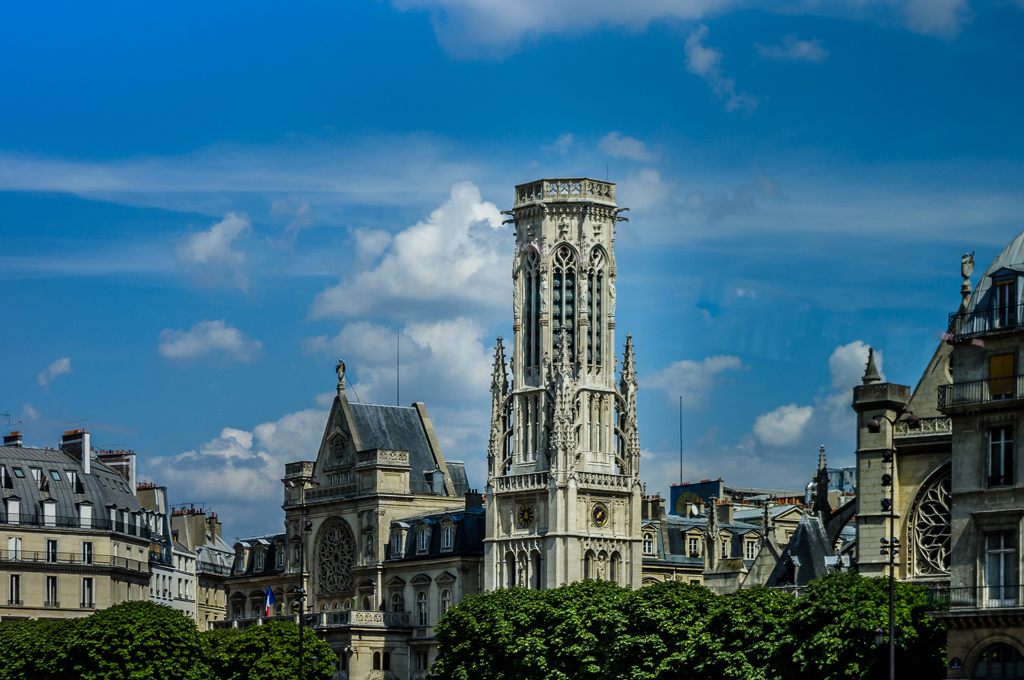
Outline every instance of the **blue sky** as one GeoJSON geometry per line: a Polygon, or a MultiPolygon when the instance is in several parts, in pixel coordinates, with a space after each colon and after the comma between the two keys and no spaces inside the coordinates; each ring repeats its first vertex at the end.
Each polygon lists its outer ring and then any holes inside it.
{"type": "Polygon", "coordinates": [[[1024,225],[1024,50],[1024,8],[1019,1],[944,0],[728,1],[353,0],[345,3],[181,3],[164,7],[131,3],[6,3],[0,10],[0,262],[5,330],[0,339],[1,408],[32,445],[56,445],[67,424],[86,419],[96,446],[137,450],[142,477],[170,486],[174,502],[205,503],[221,512],[229,537],[279,529],[282,464],[315,456],[340,355],[362,401],[395,401],[394,343],[402,339],[402,403],[426,402],[448,458],[466,460],[473,484],[483,487],[493,337],[510,335],[512,237],[497,211],[511,207],[514,184],[550,176],[610,177],[631,219],[618,232],[617,343],[631,331],[639,353],[642,474],[652,492],[679,480],[679,402],[683,401],[683,478],[723,477],[738,485],[804,486],[825,443],[831,464],[852,464],[854,439],[849,401],[869,344],[880,350],[887,379],[914,385],[959,301],[959,255],[975,248],[980,271],[1024,225]]]}

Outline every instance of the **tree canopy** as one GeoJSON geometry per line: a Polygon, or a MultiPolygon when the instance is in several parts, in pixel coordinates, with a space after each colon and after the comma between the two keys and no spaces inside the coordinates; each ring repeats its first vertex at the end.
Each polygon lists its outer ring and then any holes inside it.
{"type": "MultiPolygon", "coordinates": [[[[670,678],[760,680],[847,680],[875,678],[886,659],[885,649],[874,646],[874,629],[888,626],[888,580],[863,578],[855,574],[834,574],[813,582],[799,599],[769,588],[754,588],[719,597],[704,587],[677,582],[660,583],[634,591],[605,582],[588,581],[546,591],[511,588],[466,598],[434,627],[440,653],[430,673],[437,680],[512,680],[550,678],[561,680],[657,680],[670,678]]],[[[907,677],[942,678],[946,635],[938,622],[927,617],[924,589],[899,583],[896,590],[897,660],[907,677]]]]}

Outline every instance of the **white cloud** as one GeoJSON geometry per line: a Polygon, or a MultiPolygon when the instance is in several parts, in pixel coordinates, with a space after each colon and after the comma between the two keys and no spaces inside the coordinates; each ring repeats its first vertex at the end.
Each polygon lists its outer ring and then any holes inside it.
{"type": "Polygon", "coordinates": [[[763,57],[776,60],[789,61],[806,61],[816,63],[824,62],[830,54],[824,49],[819,39],[801,40],[795,35],[791,34],[784,37],[781,45],[756,45],[759,54],[763,57]]]}
{"type": "Polygon", "coordinates": [[[146,477],[171,488],[172,496],[183,502],[215,500],[218,513],[226,527],[243,535],[250,533],[263,533],[279,523],[276,515],[269,524],[268,503],[276,507],[283,496],[283,487],[280,481],[286,463],[301,460],[315,460],[328,415],[327,410],[307,409],[286,415],[277,420],[256,425],[251,431],[228,427],[223,428],[219,436],[201,444],[198,448],[177,455],[150,459],[146,467],[146,477]]]}
{"type": "Polygon", "coordinates": [[[692,211],[703,214],[709,223],[717,223],[732,215],[752,212],[758,209],[761,201],[776,199],[780,196],[777,184],[767,177],[760,176],[753,182],[744,183],[733,189],[731,195],[722,195],[710,196],[701,191],[694,191],[688,194],[683,201],[684,207],[692,211]]]}
{"type": "Polygon", "coordinates": [[[661,205],[667,205],[671,197],[672,186],[663,181],[658,170],[651,168],[641,168],[638,173],[632,174],[620,184],[619,193],[621,197],[620,205],[625,205],[635,210],[645,210],[661,205]]]}
{"type": "Polygon", "coordinates": [[[635,33],[659,21],[694,21],[707,20],[736,10],[761,9],[786,15],[818,15],[850,20],[873,20],[888,25],[894,18],[912,31],[930,35],[948,36],[956,33],[969,16],[968,0],[835,0],[825,3],[819,0],[636,0],[627,3],[620,0],[565,0],[555,3],[539,0],[390,0],[392,5],[401,11],[416,10],[429,12],[438,40],[448,52],[463,57],[489,57],[500,56],[547,35],[579,35],[609,27],[618,27],[635,33]]]}
{"type": "Polygon", "coordinates": [[[575,141],[573,134],[567,133],[559,136],[553,145],[544,148],[545,151],[551,150],[563,155],[567,153],[575,141]]]}
{"type": "Polygon", "coordinates": [[[356,257],[358,262],[362,262],[366,260],[374,260],[382,254],[392,242],[392,236],[388,231],[363,228],[353,228],[350,233],[355,242],[356,250],[356,257]]]}
{"type": "Polygon", "coordinates": [[[67,356],[54,361],[42,372],[37,375],[38,384],[47,390],[49,385],[56,377],[72,373],[70,360],[67,356]]]}
{"type": "MultiPolygon", "coordinates": [[[[402,404],[417,400],[435,403],[437,394],[447,395],[448,399],[477,399],[486,395],[490,378],[490,350],[485,346],[482,328],[474,321],[462,317],[450,320],[410,323],[402,330],[401,359],[401,380],[402,404]]],[[[304,343],[305,350],[331,359],[344,358],[350,374],[351,398],[378,403],[394,403],[396,392],[396,333],[394,329],[364,321],[347,324],[335,337],[321,336],[307,339],[304,343]]]]}
{"type": "Polygon", "coordinates": [[[23,405],[22,412],[22,418],[29,420],[35,420],[39,419],[40,415],[39,411],[33,407],[33,403],[27,403],[23,405]]]}
{"type": "Polygon", "coordinates": [[[673,403],[681,397],[685,409],[698,409],[706,407],[708,397],[716,381],[720,379],[720,374],[726,371],[739,370],[743,368],[741,360],[736,356],[719,355],[707,357],[701,361],[685,360],[674,362],[670,366],[645,377],[642,382],[642,386],[647,386],[664,391],[669,401],[673,403]]]}
{"type": "MultiPolygon", "coordinates": [[[[829,358],[829,364],[832,387],[841,390],[848,390],[861,383],[866,367],[869,347],[862,341],[858,340],[848,344],[837,347],[829,358]]],[[[882,351],[877,349],[874,353],[875,364],[884,382],[885,378],[882,368],[884,362],[882,351]]]]}
{"type": "Polygon", "coordinates": [[[215,285],[226,283],[247,290],[248,281],[243,268],[246,258],[245,253],[234,249],[231,244],[240,237],[248,234],[251,230],[251,225],[247,217],[232,212],[225,215],[223,220],[213,225],[207,230],[195,233],[187,237],[177,246],[175,253],[178,264],[184,268],[200,283],[206,285],[215,285]]]}
{"type": "Polygon", "coordinates": [[[756,418],[752,431],[761,443],[770,447],[777,447],[788,446],[796,443],[802,439],[807,425],[814,412],[814,408],[810,406],[798,407],[794,402],[761,415],[756,418]]]}
{"type": "Polygon", "coordinates": [[[451,187],[450,198],[426,218],[395,235],[377,266],[358,273],[317,295],[309,311],[314,318],[360,314],[386,310],[390,314],[425,314],[429,309],[462,310],[468,306],[492,311],[505,306],[510,298],[508,268],[512,245],[510,230],[503,226],[500,212],[494,204],[482,201],[478,188],[470,182],[459,182],[451,187]]]}
{"type": "Polygon", "coordinates": [[[195,324],[187,331],[167,328],[160,333],[158,351],[163,358],[187,362],[218,352],[227,360],[250,361],[258,357],[261,353],[262,345],[260,341],[250,339],[238,329],[228,325],[224,319],[209,321],[202,321],[195,324]]]}
{"type": "Polygon", "coordinates": [[[706,81],[717,98],[725,100],[726,110],[733,111],[741,109],[752,110],[758,105],[758,99],[743,92],[737,92],[734,79],[725,77],[721,69],[722,53],[718,50],[702,45],[709,32],[707,25],[702,25],[687,38],[684,48],[686,56],[686,67],[689,72],[699,76],[706,81]]]}
{"type": "Polygon", "coordinates": [[[660,157],[660,153],[656,153],[648,149],[644,142],[631,136],[622,137],[620,132],[610,132],[600,139],[598,148],[610,157],[622,157],[644,162],[654,162],[660,157]]]}

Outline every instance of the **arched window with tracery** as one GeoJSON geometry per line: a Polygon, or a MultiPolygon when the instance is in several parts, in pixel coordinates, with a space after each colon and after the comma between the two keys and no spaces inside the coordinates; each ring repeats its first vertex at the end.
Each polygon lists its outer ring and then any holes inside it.
{"type": "Polygon", "coordinates": [[[354,589],[352,573],[355,550],[355,543],[352,531],[344,520],[335,519],[325,524],[321,530],[317,543],[316,558],[317,592],[324,593],[348,592],[354,589]]]}
{"type": "Polygon", "coordinates": [[[587,336],[587,364],[592,367],[600,367],[602,363],[602,328],[604,321],[602,310],[604,291],[605,265],[606,257],[604,251],[600,247],[596,247],[591,251],[590,264],[588,272],[586,297],[583,302],[588,321],[587,336]]]}
{"type": "Polygon", "coordinates": [[[924,485],[916,500],[909,529],[912,546],[914,575],[945,575],[949,573],[950,565],[951,533],[951,514],[950,503],[951,469],[948,465],[924,485]]]}
{"type": "Polygon", "coordinates": [[[393,593],[391,601],[392,607],[393,612],[404,612],[404,598],[402,594],[398,592],[393,593]]]}
{"type": "Polygon", "coordinates": [[[576,326],[578,303],[578,293],[576,277],[577,256],[573,248],[563,244],[557,248],[554,259],[552,289],[552,330],[557,331],[554,337],[555,359],[558,355],[563,341],[567,342],[569,355],[573,360],[575,356],[577,330],[576,326]]]}

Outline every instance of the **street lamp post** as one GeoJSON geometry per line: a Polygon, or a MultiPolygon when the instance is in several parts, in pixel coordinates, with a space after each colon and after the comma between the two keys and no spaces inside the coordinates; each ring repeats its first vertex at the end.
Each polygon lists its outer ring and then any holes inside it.
{"type": "MultiPolygon", "coordinates": [[[[888,488],[888,497],[881,499],[881,509],[888,514],[889,524],[889,539],[882,537],[880,554],[888,555],[889,577],[889,680],[895,680],[895,624],[894,601],[895,577],[895,558],[899,551],[900,545],[895,531],[894,520],[895,516],[894,497],[895,447],[891,446],[883,451],[882,465],[890,470],[882,475],[881,485],[888,488]]],[[[877,418],[884,418],[894,429],[896,423],[906,416],[902,421],[911,429],[918,429],[922,426],[920,418],[909,411],[900,411],[893,420],[883,414],[877,414],[867,425],[868,432],[879,433],[881,428],[877,418]]]]}
{"type": "MultiPolygon", "coordinates": [[[[311,487],[319,486],[319,480],[312,476],[307,477],[303,476],[297,479],[300,492],[299,553],[299,571],[300,585],[292,589],[294,600],[298,602],[298,676],[299,680],[304,680],[303,665],[304,651],[303,647],[304,605],[306,597],[305,580],[305,565],[304,561],[305,549],[305,544],[304,534],[312,532],[312,522],[306,519],[305,491],[307,484],[311,487]]],[[[297,482],[290,479],[285,482],[286,488],[294,488],[297,482]]]]}

